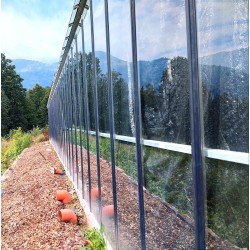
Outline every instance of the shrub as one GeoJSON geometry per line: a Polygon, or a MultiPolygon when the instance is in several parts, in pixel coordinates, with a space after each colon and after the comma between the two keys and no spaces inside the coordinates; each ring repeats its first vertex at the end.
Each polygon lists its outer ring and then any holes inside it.
{"type": "Polygon", "coordinates": [[[34,127],[30,132],[31,136],[34,136],[35,137],[43,133],[43,129],[42,129],[37,126],[38,127],[34,127]]]}
{"type": "Polygon", "coordinates": [[[7,137],[10,139],[5,140],[4,147],[2,145],[1,156],[1,174],[2,174],[10,167],[12,163],[16,158],[25,148],[29,147],[32,142],[31,135],[27,133],[24,134],[20,128],[17,129],[10,132],[12,133],[7,137]]]}
{"type": "Polygon", "coordinates": [[[44,135],[45,134],[41,134],[35,137],[35,142],[38,143],[44,141],[46,141],[46,139],[44,135]]]}

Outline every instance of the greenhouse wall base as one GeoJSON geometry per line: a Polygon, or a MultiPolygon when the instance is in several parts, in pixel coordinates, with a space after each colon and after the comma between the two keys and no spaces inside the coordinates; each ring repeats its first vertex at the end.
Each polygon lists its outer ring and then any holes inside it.
{"type": "MultiPolygon", "coordinates": [[[[88,223],[88,226],[91,228],[95,228],[99,230],[100,230],[100,225],[97,221],[94,215],[90,210],[89,206],[86,201],[82,198],[82,192],[79,190],[78,189],[76,184],[73,180],[69,172],[63,162],[60,156],[54,146],[51,140],[50,139],[50,144],[51,144],[58,157],[64,168],[66,174],[69,179],[73,185],[79,199],[81,205],[85,213],[86,218],[88,223]]],[[[113,250],[112,246],[111,245],[105,235],[104,233],[103,236],[107,246],[106,247],[107,250],[113,250]]]]}

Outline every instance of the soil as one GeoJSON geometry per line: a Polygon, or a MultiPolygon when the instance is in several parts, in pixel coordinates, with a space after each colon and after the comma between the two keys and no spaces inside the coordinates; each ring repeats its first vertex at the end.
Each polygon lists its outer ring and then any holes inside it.
{"type": "MultiPolygon", "coordinates": [[[[182,249],[195,249],[195,236],[193,220],[186,215],[179,212],[175,207],[155,196],[151,194],[144,188],[144,203],[145,217],[146,241],[147,249],[151,250],[182,249]]],[[[117,201],[118,215],[119,249],[130,250],[137,250],[141,249],[140,232],[140,228],[138,196],[138,190],[137,181],[126,175],[121,168],[116,167],[116,179],[117,201]]],[[[111,164],[104,159],[100,159],[100,167],[101,183],[104,193],[101,200],[101,207],[113,204],[112,185],[112,175],[111,164]]],[[[240,249],[229,242],[221,239],[211,230],[207,228],[207,249],[229,250],[240,249]]],[[[102,221],[108,237],[115,250],[115,223],[113,218],[107,218],[103,217],[102,221]]],[[[98,187],[98,175],[96,159],[95,155],[91,153],[90,158],[91,171],[90,169],[91,181],[91,188],[98,187]]],[[[85,190],[85,198],[89,203],[87,192],[89,188],[87,164],[87,153],[84,148],[82,152],[83,158],[83,174],[85,182],[84,188],[85,190]]],[[[77,165],[75,160],[73,166],[78,166],[78,170],[74,167],[74,179],[80,183],[82,189],[81,180],[82,173],[81,170],[81,151],[79,147],[77,152],[78,158],[77,165]]],[[[92,201],[92,211],[99,219],[98,210],[99,206],[96,201],[92,201]]],[[[68,171],[73,172],[73,167],[68,171]]],[[[76,159],[75,153],[73,158],[76,159]]],[[[63,155],[67,155],[65,151],[63,155]]]]}
{"type": "Polygon", "coordinates": [[[79,202],[71,184],[66,175],[54,175],[53,168],[62,166],[49,141],[36,144],[24,150],[11,167],[1,178],[2,185],[1,186],[1,202],[2,206],[1,217],[2,241],[1,246],[3,250],[33,249],[55,249],[53,250],[63,249],[67,250],[78,249],[86,243],[82,233],[83,228],[87,228],[87,223],[79,202]],[[59,221],[56,213],[63,208],[67,208],[76,209],[81,225],[76,225],[59,221]],[[72,194],[73,200],[70,204],[64,205],[59,201],[55,201],[55,192],[60,189],[66,189],[72,194]]]}
{"type": "MultiPolygon", "coordinates": [[[[42,142],[27,149],[22,153],[2,182],[2,249],[78,249],[86,242],[80,230],[82,226],[86,225],[86,221],[78,200],[70,182],[66,176],[51,174],[51,168],[61,166],[60,162],[51,145],[47,142],[42,142]],[[63,205],[55,199],[55,192],[59,189],[66,189],[71,190],[75,198],[73,203],[66,207],[77,208],[83,225],[81,226],[60,222],[57,217],[57,212],[63,205]]],[[[151,250],[182,249],[195,249],[193,222],[188,216],[181,214],[174,207],[150,193],[144,188],[144,200],[146,239],[147,249],[151,250]]],[[[120,168],[116,166],[116,180],[118,216],[119,249],[130,250],[141,249],[138,192],[137,182],[130,177],[120,168]]],[[[79,190],[83,190],[85,200],[89,203],[88,194],[89,186],[88,175],[91,174],[91,189],[98,186],[96,155],[90,154],[90,174],[87,169],[87,152],[83,148],[83,171],[81,171],[80,150],[78,146],[77,151],[78,159],[76,165],[76,160],[69,162],[66,167],[68,171],[79,185],[79,190]],[[84,182],[82,186],[82,175],[84,182]]],[[[111,164],[105,160],[100,159],[100,167],[101,183],[104,193],[100,205],[96,200],[91,202],[92,211],[99,219],[98,212],[100,207],[113,204],[111,164]]],[[[207,249],[240,249],[221,239],[208,228],[207,249]]],[[[115,233],[114,218],[102,216],[102,220],[107,237],[115,250],[115,233]]],[[[66,160],[67,151],[59,152],[62,159],[66,160]]],[[[76,148],[74,147],[74,159],[76,159],[76,148]]]]}

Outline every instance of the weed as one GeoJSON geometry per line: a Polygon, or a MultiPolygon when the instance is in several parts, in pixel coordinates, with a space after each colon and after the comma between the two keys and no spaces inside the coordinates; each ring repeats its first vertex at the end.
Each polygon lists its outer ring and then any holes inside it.
{"type": "Polygon", "coordinates": [[[37,126],[38,127],[34,127],[30,132],[31,136],[34,136],[35,137],[42,134],[43,133],[43,129],[42,129],[37,126]]]}
{"type": "Polygon", "coordinates": [[[46,139],[44,135],[42,134],[40,134],[35,137],[35,142],[38,143],[44,141],[46,141],[46,139]]]}
{"type": "Polygon", "coordinates": [[[82,250],[105,250],[106,248],[106,243],[103,237],[103,229],[101,226],[100,230],[98,230],[95,228],[85,230],[84,234],[86,238],[90,241],[90,244],[86,246],[83,247],[82,250]]]}
{"type": "Polygon", "coordinates": [[[25,148],[29,147],[32,141],[31,136],[28,132],[24,134],[21,129],[22,128],[18,128],[18,129],[11,131],[11,134],[9,134],[8,139],[2,139],[2,143],[4,141],[1,152],[1,174],[3,174],[10,166],[16,158],[25,148]]]}

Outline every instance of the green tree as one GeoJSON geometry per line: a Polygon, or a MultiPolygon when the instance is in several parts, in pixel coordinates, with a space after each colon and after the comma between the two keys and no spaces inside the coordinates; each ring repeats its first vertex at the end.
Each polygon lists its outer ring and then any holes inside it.
{"type": "Polygon", "coordinates": [[[129,110],[128,91],[128,87],[125,81],[120,73],[114,70],[112,72],[113,100],[114,106],[114,116],[115,130],[116,134],[122,135],[126,135],[130,136],[131,134],[131,129],[129,119],[129,110]]]}
{"type": "Polygon", "coordinates": [[[28,124],[28,125],[27,129],[30,130],[34,127],[37,126],[38,122],[37,117],[37,111],[35,105],[30,97],[27,94],[26,99],[26,108],[27,112],[26,116],[28,124]]]}
{"type": "Polygon", "coordinates": [[[41,101],[41,103],[39,111],[41,116],[40,116],[41,118],[40,123],[40,127],[44,127],[48,125],[48,113],[47,104],[50,93],[50,89],[49,87],[45,87],[44,90],[44,95],[41,101]]]}
{"type": "MultiPolygon", "coordinates": [[[[90,124],[90,128],[91,130],[95,130],[94,108],[94,94],[93,71],[92,54],[90,51],[87,55],[86,53],[86,71],[88,87],[88,99],[89,111],[90,121],[89,119],[90,124]]],[[[95,59],[96,63],[96,73],[97,81],[100,76],[101,72],[100,66],[100,62],[99,58],[97,58],[95,59]]]]}
{"type": "Polygon", "coordinates": [[[27,92],[27,96],[26,100],[29,110],[29,125],[31,126],[35,126],[44,127],[48,124],[48,120],[47,103],[50,91],[50,88],[46,87],[44,88],[38,84],[36,84],[33,89],[32,89],[27,92]]]}
{"type": "Polygon", "coordinates": [[[8,133],[10,129],[14,129],[21,126],[23,130],[26,130],[28,125],[25,106],[26,102],[25,98],[26,96],[25,90],[22,85],[23,79],[16,73],[14,65],[11,65],[11,60],[7,59],[5,55],[1,53],[1,91],[4,93],[0,95],[3,97],[1,101],[2,106],[1,110],[4,117],[2,117],[2,124],[1,126],[2,130],[1,134],[4,135],[8,133]]]}
{"type": "Polygon", "coordinates": [[[162,139],[172,142],[184,144],[190,144],[190,125],[189,92],[188,69],[188,63],[187,58],[181,57],[179,56],[172,59],[169,63],[168,67],[163,72],[160,85],[159,86],[159,93],[161,105],[160,111],[161,109],[162,123],[161,125],[164,136],[164,138],[162,139]]]}
{"type": "Polygon", "coordinates": [[[8,127],[9,121],[10,123],[8,112],[9,114],[9,100],[4,91],[3,89],[1,92],[1,122],[2,126],[1,127],[1,131],[2,135],[4,135],[8,134],[8,127]]]}
{"type": "Polygon", "coordinates": [[[159,109],[159,98],[157,90],[154,87],[150,82],[146,86],[141,88],[141,112],[142,116],[143,134],[144,138],[148,139],[152,139],[157,138],[159,130],[159,124],[161,124],[161,119],[159,109]]]}

